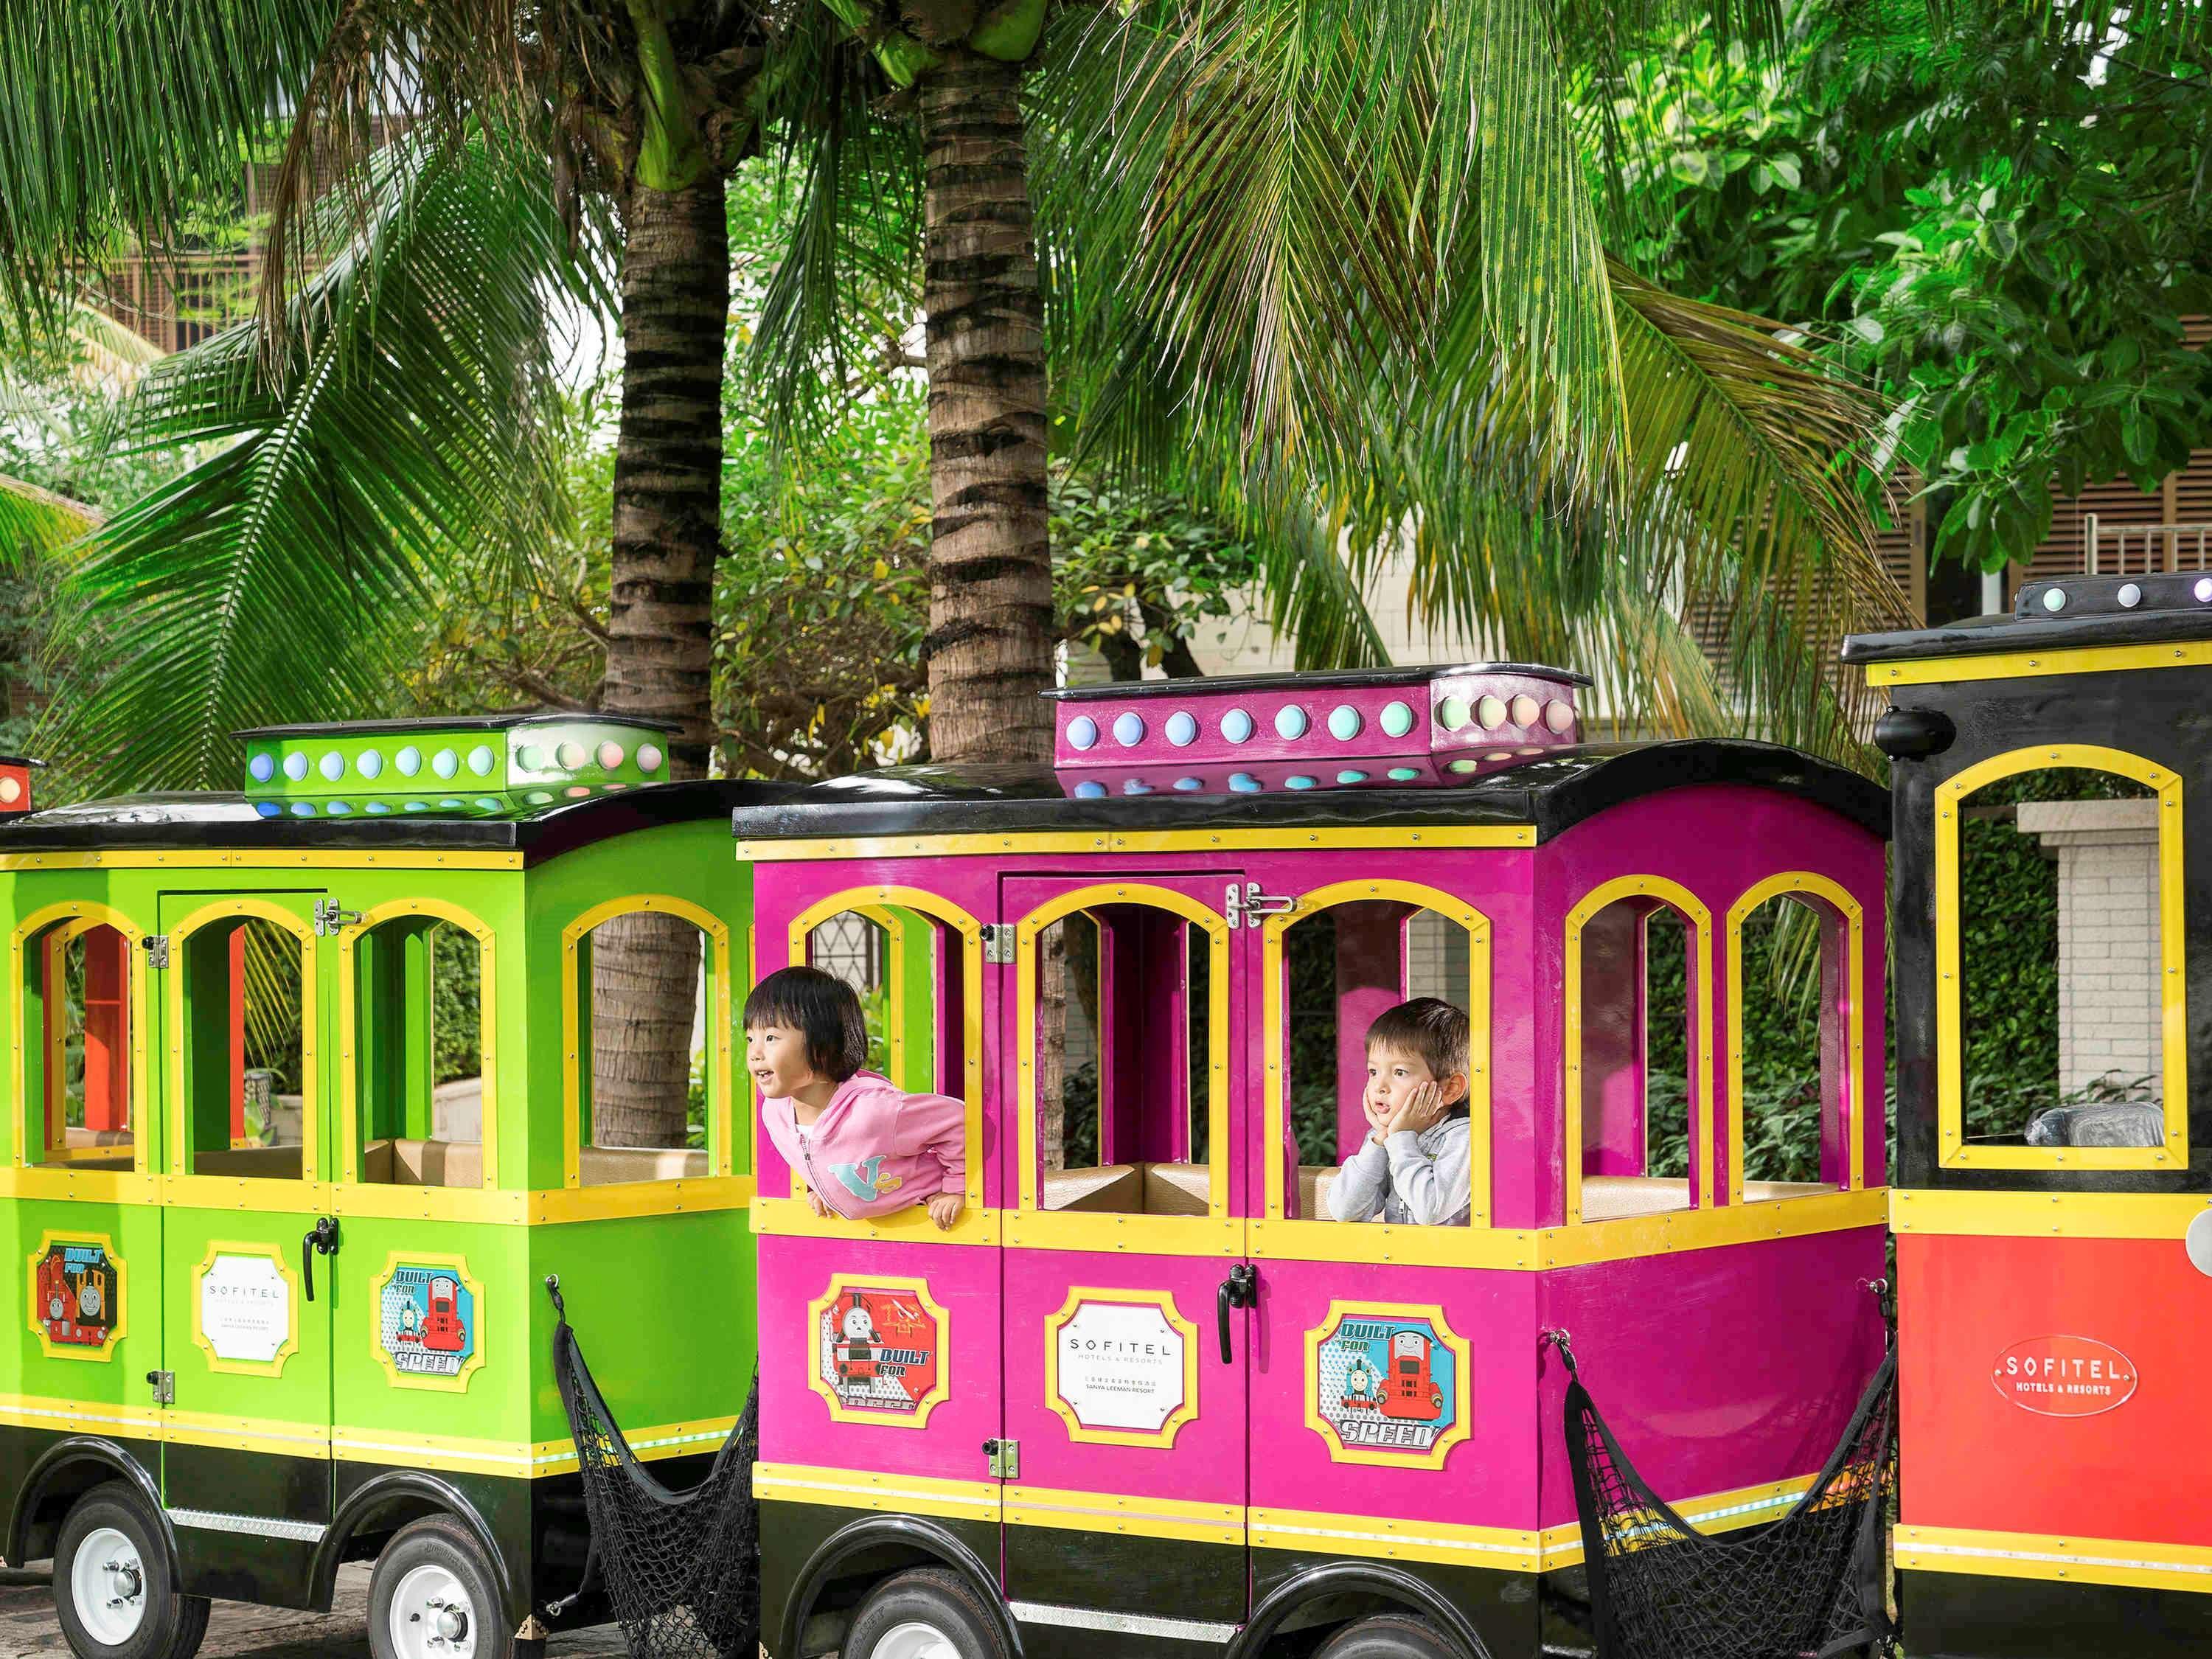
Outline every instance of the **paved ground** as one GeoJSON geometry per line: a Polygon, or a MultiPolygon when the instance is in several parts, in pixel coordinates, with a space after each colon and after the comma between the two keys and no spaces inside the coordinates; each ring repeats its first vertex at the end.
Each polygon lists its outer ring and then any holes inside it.
{"type": "MultiPolygon", "coordinates": [[[[365,1564],[355,1564],[340,1569],[333,1610],[325,1615],[220,1601],[214,1604],[207,1639],[199,1652],[207,1658],[252,1656],[256,1659],[366,1659],[370,1651],[366,1630],[368,1570],[365,1564]]],[[[67,1652],[53,1609],[51,1590],[42,1575],[0,1570],[0,1659],[67,1652]]],[[[603,1626],[592,1630],[556,1636],[548,1644],[549,1659],[597,1659],[625,1652],[617,1629],[603,1626]]]]}

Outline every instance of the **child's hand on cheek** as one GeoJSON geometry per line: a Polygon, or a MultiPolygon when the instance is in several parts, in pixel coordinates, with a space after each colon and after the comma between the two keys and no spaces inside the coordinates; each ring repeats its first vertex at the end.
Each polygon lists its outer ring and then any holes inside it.
{"type": "Polygon", "coordinates": [[[939,1230],[950,1230],[957,1219],[964,1206],[964,1195],[958,1193],[940,1193],[927,1200],[926,1208],[931,1219],[939,1230]]]}
{"type": "Polygon", "coordinates": [[[1387,1137],[1390,1109],[1388,1102],[1378,1103],[1363,1097],[1362,1103],[1363,1113],[1370,1127],[1371,1137],[1378,1144],[1387,1137]]]}
{"type": "Polygon", "coordinates": [[[1441,1115],[1443,1109],[1440,1086],[1431,1080],[1417,1085],[1401,1105],[1390,1113],[1381,1127],[1384,1136],[1401,1132],[1419,1133],[1433,1126],[1441,1115]]]}

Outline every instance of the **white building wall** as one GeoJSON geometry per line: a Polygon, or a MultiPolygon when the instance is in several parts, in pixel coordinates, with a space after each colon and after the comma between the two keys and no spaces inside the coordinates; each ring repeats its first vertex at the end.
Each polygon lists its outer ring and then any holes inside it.
{"type": "Polygon", "coordinates": [[[2060,1089],[2070,1094],[2098,1082],[2126,1085],[2148,1077],[2156,1094],[2161,1060],[2160,937],[2157,878],[2157,800],[2131,799],[2022,804],[2017,810],[2020,832],[2034,835],[2057,860],[2060,1051],[2060,1089]]]}

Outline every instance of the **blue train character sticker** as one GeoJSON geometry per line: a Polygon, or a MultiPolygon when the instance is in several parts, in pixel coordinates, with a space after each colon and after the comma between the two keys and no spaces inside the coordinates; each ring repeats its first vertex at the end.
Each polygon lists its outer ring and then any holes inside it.
{"type": "Polygon", "coordinates": [[[1447,1327],[1441,1309],[1334,1303],[1322,1323],[1306,1334],[1309,1426],[1323,1437],[1334,1461],[1440,1468],[1451,1448],[1468,1437],[1467,1381],[1469,1362],[1467,1342],[1447,1327]]]}
{"type": "Polygon", "coordinates": [[[459,1389],[483,1361],[478,1312],[482,1291],[459,1258],[394,1257],[375,1288],[377,1355],[395,1385],[459,1389]]]}

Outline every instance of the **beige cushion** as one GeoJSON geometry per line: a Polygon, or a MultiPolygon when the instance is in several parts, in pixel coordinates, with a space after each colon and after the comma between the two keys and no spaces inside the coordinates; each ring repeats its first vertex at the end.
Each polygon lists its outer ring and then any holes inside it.
{"type": "Polygon", "coordinates": [[[1128,1213],[1141,1212],[1143,1189],[1141,1166],[1127,1164],[1045,1172],[1041,1205],[1047,1210],[1128,1213]]]}
{"type": "Polygon", "coordinates": [[[483,1185],[482,1147],[477,1143],[405,1138],[373,1141],[363,1152],[363,1181],[382,1184],[473,1189],[483,1185]]]}
{"type": "Polygon", "coordinates": [[[1583,1221],[1607,1220],[1686,1210],[1691,1207],[1687,1179],[1640,1176],[1584,1176],[1582,1192],[1582,1213],[1583,1221]]]}
{"type": "Polygon", "coordinates": [[[1206,1165],[1170,1163],[1152,1163],[1144,1165],[1144,1211],[1147,1214],[1203,1216],[1208,1212],[1211,1171],[1206,1165]]]}
{"type": "Polygon", "coordinates": [[[580,1150],[579,1160],[579,1184],[589,1186],[663,1180],[705,1178],[709,1172],[707,1153],[704,1148],[635,1148],[586,1146],[580,1150]]]}
{"type": "Polygon", "coordinates": [[[203,1150],[193,1156],[192,1172],[198,1175],[236,1177],[297,1180],[301,1176],[301,1147],[296,1145],[203,1150]]]}
{"type": "Polygon", "coordinates": [[[129,1130],[91,1130],[82,1127],[65,1127],[64,1145],[70,1148],[116,1146],[127,1146],[132,1145],[132,1132],[129,1130]]]}
{"type": "Polygon", "coordinates": [[[1786,1182],[1749,1181],[1744,1184],[1744,1199],[1747,1203],[1802,1196],[1838,1190],[1822,1182],[1786,1182]]]}
{"type": "Polygon", "coordinates": [[[1334,1220],[1328,1204],[1328,1194],[1340,1171],[1339,1166],[1330,1165],[1300,1165],[1298,1170],[1299,1217],[1305,1219],[1334,1220]]]}

